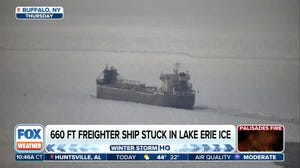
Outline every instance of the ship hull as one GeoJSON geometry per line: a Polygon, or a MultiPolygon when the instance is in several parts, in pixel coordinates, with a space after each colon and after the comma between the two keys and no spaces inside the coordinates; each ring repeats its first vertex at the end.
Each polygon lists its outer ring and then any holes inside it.
{"type": "Polygon", "coordinates": [[[193,94],[177,95],[166,95],[158,93],[148,93],[132,90],[130,90],[118,88],[101,85],[97,84],[97,98],[114,100],[125,101],[140,103],[153,105],[160,106],[171,107],[185,109],[193,109],[193,106],[195,102],[195,95],[193,94]]]}

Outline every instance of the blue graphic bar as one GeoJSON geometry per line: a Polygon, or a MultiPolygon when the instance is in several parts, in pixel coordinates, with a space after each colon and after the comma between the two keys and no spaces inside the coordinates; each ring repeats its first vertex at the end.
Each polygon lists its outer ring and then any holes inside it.
{"type": "Polygon", "coordinates": [[[103,161],[107,160],[107,154],[45,154],[45,160],[50,161],[103,161]]]}
{"type": "Polygon", "coordinates": [[[284,161],[284,153],[245,153],[225,154],[227,153],[219,154],[180,154],[182,153],[176,154],[167,154],[163,153],[159,154],[140,154],[142,153],[134,154],[94,154],[96,153],[88,154],[74,154],[70,153],[62,154],[39,154],[17,153],[15,156],[16,161],[206,161],[204,162],[211,161],[249,161],[254,162],[258,161],[273,162],[277,162],[284,161]]]}
{"type": "Polygon", "coordinates": [[[107,154],[107,160],[112,161],[149,161],[147,160],[154,161],[162,161],[179,160],[183,161],[184,160],[188,160],[188,154],[107,154]]]}
{"type": "Polygon", "coordinates": [[[244,153],[242,154],[189,154],[189,160],[192,161],[284,161],[284,154],[282,153],[244,153]]]}
{"type": "Polygon", "coordinates": [[[44,161],[45,159],[45,154],[41,153],[16,153],[15,156],[15,160],[18,161],[44,161]]]}
{"type": "Polygon", "coordinates": [[[50,20],[63,19],[63,13],[17,13],[16,15],[16,19],[25,20],[50,20]]]}

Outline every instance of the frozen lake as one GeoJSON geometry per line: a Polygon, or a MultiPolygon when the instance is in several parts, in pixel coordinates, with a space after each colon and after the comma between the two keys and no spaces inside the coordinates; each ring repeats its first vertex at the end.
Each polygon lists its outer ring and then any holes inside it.
{"type": "Polygon", "coordinates": [[[8,154],[0,156],[0,161],[4,167],[109,167],[225,167],[299,167],[299,144],[299,2],[290,0],[290,3],[279,1],[239,1],[231,0],[226,3],[222,1],[187,1],[153,1],[149,2],[129,1],[124,2],[110,1],[66,1],[39,1],[14,3],[0,2],[1,15],[0,40],[0,150],[8,154]],[[286,145],[287,161],[283,163],[116,163],[18,163],[14,162],[13,135],[14,126],[20,123],[64,124],[218,124],[277,123],[286,125],[286,145]],[[185,110],[125,102],[95,99],[96,87],[95,79],[106,65],[114,65],[125,78],[144,82],[149,85],[160,86],[159,76],[161,72],[171,72],[175,62],[181,62],[183,70],[189,70],[194,88],[198,90],[195,110],[185,110]],[[65,9],[65,18],[61,21],[16,21],[12,12],[17,5],[62,5],[65,9]]]}

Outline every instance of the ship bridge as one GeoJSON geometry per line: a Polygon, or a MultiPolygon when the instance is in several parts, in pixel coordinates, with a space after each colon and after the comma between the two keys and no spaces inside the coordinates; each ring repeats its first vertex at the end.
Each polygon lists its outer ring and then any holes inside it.
{"type": "Polygon", "coordinates": [[[173,70],[174,73],[172,74],[163,74],[163,72],[160,76],[160,80],[163,82],[162,89],[165,93],[180,94],[195,92],[192,89],[192,85],[193,84],[189,83],[190,77],[189,72],[179,72],[179,68],[180,64],[176,62],[175,67],[173,70]]]}

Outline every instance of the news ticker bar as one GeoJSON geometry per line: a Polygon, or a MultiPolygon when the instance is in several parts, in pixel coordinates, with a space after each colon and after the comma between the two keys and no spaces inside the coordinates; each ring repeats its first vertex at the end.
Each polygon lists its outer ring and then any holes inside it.
{"type": "Polygon", "coordinates": [[[30,154],[18,153],[14,156],[16,161],[95,161],[93,162],[102,161],[122,161],[126,162],[133,161],[202,161],[206,162],[221,161],[247,161],[278,162],[283,162],[285,157],[283,153],[252,153],[218,154],[184,154],[180,153],[176,154],[167,154],[163,153],[159,154],[126,154],[122,153],[116,154],[60,154],[42,154],[34,153],[30,154]]]}
{"type": "Polygon", "coordinates": [[[48,125],[44,126],[39,124],[20,124],[15,127],[15,149],[17,153],[63,153],[61,154],[70,153],[128,153],[179,153],[202,152],[211,153],[209,152],[230,153],[236,152],[236,129],[234,125],[48,125]]]}

